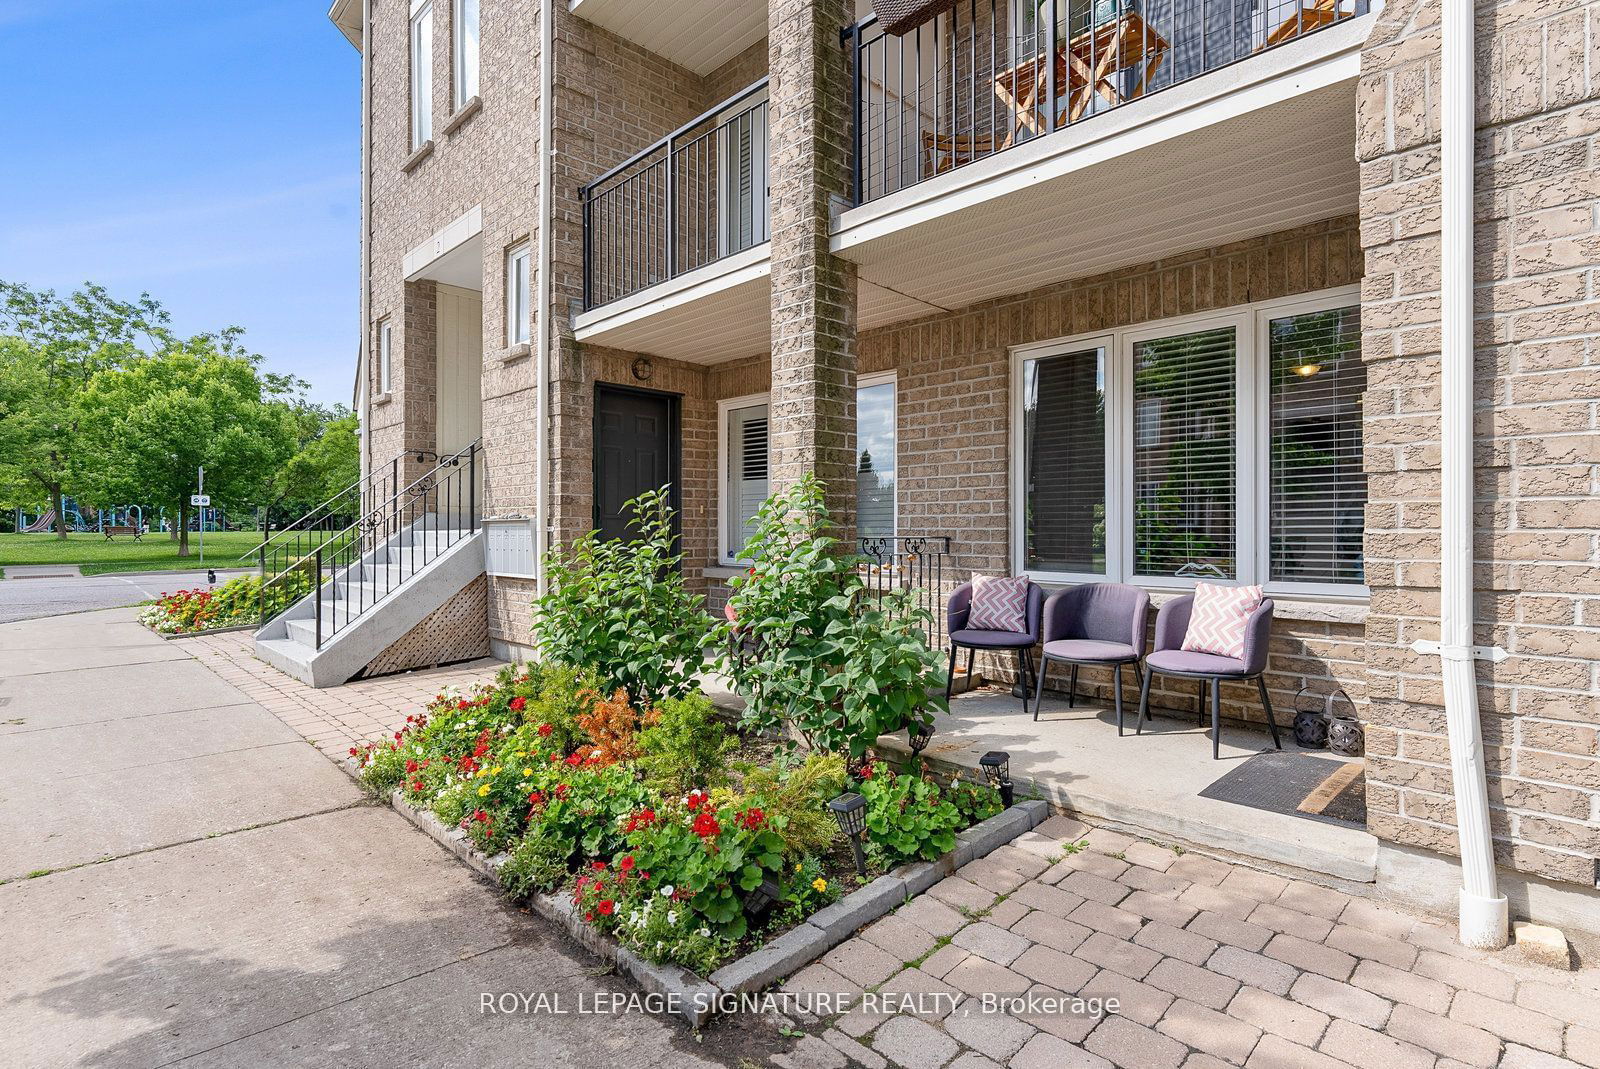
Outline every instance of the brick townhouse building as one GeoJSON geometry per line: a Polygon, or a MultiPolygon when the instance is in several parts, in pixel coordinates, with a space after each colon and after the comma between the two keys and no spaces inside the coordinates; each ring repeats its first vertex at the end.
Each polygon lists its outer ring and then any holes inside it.
{"type": "MultiPolygon", "coordinates": [[[[620,531],[622,501],[669,482],[679,508],[686,578],[718,606],[756,503],[806,470],[825,478],[844,523],[887,562],[937,559],[942,591],[974,574],[1026,573],[1050,587],[1101,579],[1141,584],[1159,601],[1207,577],[1263,583],[1278,605],[1267,680],[1283,721],[1299,690],[1346,692],[1366,726],[1367,880],[1404,899],[1461,913],[1467,939],[1492,942],[1503,910],[1600,930],[1600,595],[1597,439],[1600,228],[1600,4],[1578,0],[1389,0],[955,0],[909,26],[886,26],[863,0],[656,0],[337,0],[329,16],[362,54],[364,344],[357,384],[369,494],[417,478],[472,514],[470,564],[350,613],[341,636],[291,618],[258,647],[293,672],[328,659],[328,681],[489,647],[504,657],[527,653],[539,551],[591,528],[620,531]]],[[[1227,714],[1260,723],[1254,687],[1228,686],[1227,714]]],[[[1154,704],[1185,710],[1193,695],[1157,686],[1154,704]]],[[[1086,668],[1080,686],[1106,696],[1110,683],[1086,668]]]]}

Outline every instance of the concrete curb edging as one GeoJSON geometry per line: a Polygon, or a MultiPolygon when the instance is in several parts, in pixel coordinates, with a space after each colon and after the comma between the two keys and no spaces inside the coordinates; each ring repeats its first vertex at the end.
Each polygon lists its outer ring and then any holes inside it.
{"type": "MultiPolygon", "coordinates": [[[[563,929],[571,938],[633,980],[645,992],[666,997],[668,1009],[695,1029],[703,1028],[717,1011],[724,996],[756,992],[821,957],[866,925],[881,918],[965,865],[1041,824],[1051,814],[1048,802],[1026,800],[958,834],[956,849],[931,862],[910,862],[818,911],[796,927],[722,967],[705,980],[676,965],[651,963],[584,922],[565,895],[536,893],[527,897],[535,913],[563,929]]],[[[482,876],[499,885],[499,874],[509,855],[486,856],[461,829],[447,827],[430,811],[415,809],[397,788],[386,799],[391,807],[482,876]]],[[[339,766],[360,782],[353,759],[345,759],[339,766]]]]}
{"type": "Polygon", "coordinates": [[[249,623],[183,633],[167,633],[153,632],[166,641],[195,638],[213,635],[257,630],[260,625],[253,623],[249,623]]]}

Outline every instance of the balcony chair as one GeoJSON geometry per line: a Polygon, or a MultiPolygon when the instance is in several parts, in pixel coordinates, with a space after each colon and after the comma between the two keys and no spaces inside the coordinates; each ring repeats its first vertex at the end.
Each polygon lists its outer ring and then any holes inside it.
{"type": "Polygon", "coordinates": [[[950,659],[947,677],[946,700],[952,696],[955,664],[958,649],[968,650],[967,673],[970,681],[977,650],[1015,651],[1023,694],[1023,710],[1027,711],[1030,679],[1037,681],[1032,669],[1032,649],[1039,641],[1044,591],[1036,584],[1028,582],[1023,631],[972,629],[967,626],[970,615],[973,584],[969,582],[958,587],[948,598],[946,620],[950,646],[950,659]]]}
{"type": "Polygon", "coordinates": [[[1068,708],[1074,706],[1079,666],[1112,667],[1114,700],[1119,738],[1123,734],[1122,667],[1130,664],[1142,686],[1143,675],[1139,665],[1146,648],[1146,627],[1150,600],[1148,594],[1135,586],[1112,583],[1092,583],[1056,592],[1046,601],[1043,612],[1043,648],[1033,720],[1038,721],[1049,664],[1053,661],[1071,665],[1068,693],[1068,708]]]}
{"type": "Polygon", "coordinates": [[[1243,657],[1237,659],[1210,653],[1183,651],[1182,645],[1189,626],[1195,596],[1185,595],[1170,600],[1160,607],[1155,626],[1155,650],[1145,660],[1145,672],[1142,680],[1136,734],[1142,734],[1142,727],[1148,718],[1149,692],[1152,679],[1156,674],[1208,681],[1212,727],[1213,759],[1220,758],[1220,681],[1255,679],[1275,748],[1282,749],[1263,675],[1266,666],[1274,604],[1271,599],[1264,599],[1247,619],[1243,657]]]}

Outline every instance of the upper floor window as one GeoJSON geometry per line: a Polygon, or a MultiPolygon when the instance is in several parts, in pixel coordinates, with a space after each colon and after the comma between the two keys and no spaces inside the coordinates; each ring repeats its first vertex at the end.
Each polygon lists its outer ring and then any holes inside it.
{"type": "Polygon", "coordinates": [[[506,274],[507,341],[509,345],[529,343],[531,336],[530,262],[530,248],[524,243],[514,247],[507,253],[506,274]]]}
{"type": "Polygon", "coordinates": [[[479,93],[479,0],[454,0],[452,21],[453,31],[453,49],[454,107],[458,109],[479,93]]]}
{"type": "Polygon", "coordinates": [[[1282,593],[1359,593],[1364,581],[1362,541],[1366,483],[1362,467],[1362,396],[1366,379],[1360,357],[1359,308],[1350,290],[1270,302],[1037,346],[1017,353],[1014,424],[1018,441],[1013,501],[1015,566],[1036,576],[1063,581],[1106,579],[1181,588],[1202,577],[1261,583],[1282,593]]]}
{"type": "Polygon", "coordinates": [[[432,0],[412,0],[410,26],[410,48],[411,149],[416,150],[432,138],[432,0]]]}
{"type": "Polygon", "coordinates": [[[391,392],[392,374],[392,338],[391,323],[386,319],[378,324],[378,392],[385,395],[391,392]]]}

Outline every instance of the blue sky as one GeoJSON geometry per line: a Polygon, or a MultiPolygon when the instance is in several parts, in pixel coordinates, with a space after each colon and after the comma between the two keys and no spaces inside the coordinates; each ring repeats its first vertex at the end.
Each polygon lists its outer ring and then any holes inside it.
{"type": "Polygon", "coordinates": [[[172,312],[176,329],[186,334],[238,324],[269,369],[304,377],[315,401],[349,404],[359,330],[359,55],[326,18],[327,0],[0,0],[0,133],[0,278],[65,291],[91,279],[128,298],[147,290],[172,312]]]}

